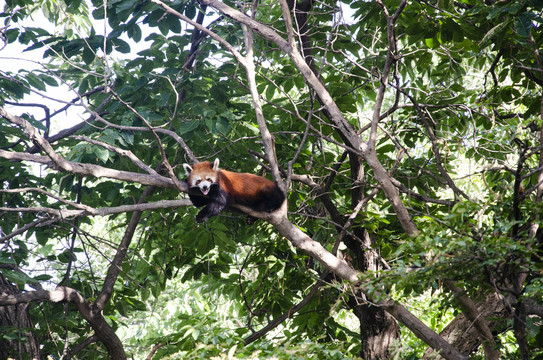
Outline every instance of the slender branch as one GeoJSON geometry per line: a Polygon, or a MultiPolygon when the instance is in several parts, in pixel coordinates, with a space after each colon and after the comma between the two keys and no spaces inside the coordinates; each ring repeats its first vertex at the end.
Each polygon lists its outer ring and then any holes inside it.
{"type": "MultiPolygon", "coordinates": [[[[292,20],[290,14],[290,9],[288,3],[284,0],[280,0],[279,2],[280,4],[285,25],[287,32],[287,36],[290,48],[293,50],[297,49],[296,48],[296,42],[294,34],[294,30],[292,20]]],[[[292,5],[293,5],[294,8],[294,2],[292,5]]]]}
{"type": "Polygon", "coordinates": [[[162,160],[162,164],[165,166],[172,181],[175,185],[178,190],[183,191],[184,186],[178,179],[174,172],[172,167],[169,162],[160,138],[155,130],[155,128],[151,126],[147,119],[143,116],[135,109],[123,100],[119,95],[114,92],[112,92],[115,98],[126,107],[142,121],[147,127],[151,132],[155,138],[157,142],[158,148],[161,155],[162,160]]]}
{"type": "Polygon", "coordinates": [[[255,341],[263,336],[281,324],[285,320],[292,317],[296,313],[302,309],[306,305],[307,305],[317,292],[320,287],[324,284],[323,280],[329,273],[328,271],[324,271],[305,297],[298,303],[279,316],[271,322],[258,331],[251,334],[244,339],[245,345],[247,345],[255,341]]]}
{"type": "Polygon", "coordinates": [[[392,66],[397,60],[397,54],[396,56],[397,49],[395,31],[395,23],[401,13],[407,4],[407,0],[400,1],[397,9],[393,16],[389,15],[387,10],[381,0],[375,1],[381,6],[385,15],[387,22],[387,33],[388,47],[387,56],[382,70],[380,84],[375,101],[371,125],[370,136],[368,142],[369,151],[374,151],[377,138],[378,122],[379,124],[381,110],[386,92],[388,80],[392,66]]]}
{"type": "Polygon", "coordinates": [[[92,344],[98,341],[98,337],[96,335],[92,335],[83,341],[72,348],[66,355],[65,360],[69,360],[76,356],[79,352],[91,344],[92,344]]]}
{"type": "MultiPolygon", "coordinates": [[[[149,185],[167,188],[176,188],[174,184],[170,179],[160,175],[155,176],[144,174],[117,170],[104,167],[98,165],[73,162],[60,157],[62,166],[57,165],[49,157],[24,153],[6,151],[0,149],[0,158],[19,161],[29,161],[50,166],[53,169],[59,171],[63,170],[69,173],[93,176],[97,178],[107,178],[134,183],[139,183],[143,185],[149,185]]],[[[188,192],[188,185],[181,191],[188,192]]]]}
{"type": "Polygon", "coordinates": [[[242,63],[246,69],[249,86],[259,128],[262,138],[267,159],[270,166],[273,177],[283,191],[286,191],[283,181],[280,174],[275,154],[274,141],[272,136],[267,126],[261,102],[260,101],[260,95],[257,88],[256,79],[255,67],[253,59],[253,33],[251,29],[244,25],[243,24],[244,38],[245,36],[246,55],[244,63],[242,63]]]}
{"type": "MultiPolygon", "coordinates": [[[[169,208],[174,208],[193,205],[189,199],[180,199],[178,200],[162,200],[151,203],[147,203],[131,205],[123,205],[116,207],[93,208],[83,205],[78,207],[84,207],[84,209],[71,210],[67,209],[56,209],[44,207],[22,207],[18,208],[0,207],[0,211],[21,213],[26,212],[41,212],[50,214],[64,219],[77,216],[105,216],[134,211],[145,211],[169,208]]],[[[40,222],[34,221],[36,222],[31,223],[35,225],[40,222]]],[[[7,192],[4,190],[0,190],[0,192],[7,192]]],[[[4,238],[0,238],[1,241],[4,238]]]]}
{"type": "Polygon", "coordinates": [[[131,151],[118,148],[104,142],[88,138],[87,136],[73,136],[74,139],[87,142],[91,144],[100,146],[108,150],[116,153],[122,156],[124,156],[131,160],[137,167],[151,175],[155,176],[159,174],[153,169],[144,163],[131,152],[131,151]]]}
{"type": "MultiPolygon", "coordinates": [[[[178,134],[171,130],[160,128],[152,128],[157,133],[164,134],[169,136],[177,142],[183,149],[192,162],[195,162],[197,159],[191,150],[186,144],[182,138],[178,134]]],[[[117,129],[123,131],[152,131],[147,127],[130,126],[118,125],[110,122],[103,118],[98,114],[89,109],[88,109],[96,118],[96,120],[104,124],[108,127],[117,129]]]]}
{"type": "Polygon", "coordinates": [[[3,243],[12,238],[18,235],[23,233],[32,228],[41,226],[43,222],[48,222],[49,220],[45,218],[38,218],[32,222],[16,229],[9,234],[0,237],[0,243],[3,243]]]}
{"type": "Polygon", "coordinates": [[[387,57],[382,71],[380,85],[374,106],[369,139],[367,143],[364,143],[359,146],[366,161],[375,173],[375,177],[394,209],[403,228],[409,236],[416,236],[419,232],[416,226],[411,219],[407,210],[401,201],[397,188],[393,184],[390,177],[379,160],[377,156],[375,145],[376,145],[378,125],[385,94],[387,87],[389,74],[393,64],[397,60],[396,53],[396,42],[394,25],[399,16],[407,4],[407,0],[402,0],[399,4],[394,14],[390,16],[382,1],[376,1],[380,4],[387,20],[387,30],[388,48],[387,57]]]}
{"type": "Polygon", "coordinates": [[[194,21],[165,4],[159,0],[150,0],[154,3],[158,5],[164,9],[168,13],[177,17],[182,20],[191,25],[198,30],[206,34],[218,42],[234,55],[237,61],[244,65],[245,59],[232,45],[209,29],[205,27],[199,23],[194,21]]]}
{"type": "MultiPolygon", "coordinates": [[[[96,306],[99,310],[103,310],[113,293],[114,285],[122,268],[122,264],[124,260],[133,236],[142,214],[142,211],[133,211],[130,221],[126,229],[123,237],[117,249],[114,259],[108,269],[103,285],[102,290],[98,295],[95,302],[96,306]]],[[[151,196],[154,191],[155,187],[147,187],[143,192],[137,204],[143,204],[146,200],[147,197],[151,196]]]]}

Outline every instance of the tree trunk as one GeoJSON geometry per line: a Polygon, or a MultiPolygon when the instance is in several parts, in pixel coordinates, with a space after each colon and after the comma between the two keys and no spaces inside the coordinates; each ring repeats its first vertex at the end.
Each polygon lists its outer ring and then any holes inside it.
{"type": "Polygon", "coordinates": [[[393,317],[382,309],[378,307],[369,305],[361,305],[353,309],[354,314],[358,317],[360,321],[361,353],[362,358],[366,360],[381,359],[388,359],[390,356],[389,348],[393,341],[399,337],[399,326],[393,317]]]}
{"type": "MultiPolygon", "coordinates": [[[[381,308],[365,304],[354,303],[351,299],[349,303],[353,309],[353,313],[358,317],[360,323],[361,353],[362,358],[366,360],[381,359],[388,359],[390,354],[388,350],[394,339],[398,339],[400,335],[398,323],[392,316],[381,308]]],[[[367,249],[373,249],[373,242],[371,236],[366,230],[355,227],[353,230],[358,239],[354,239],[351,237],[346,238],[345,243],[354,254],[356,261],[356,266],[362,271],[376,271],[380,269],[379,264],[378,253],[367,249]]],[[[352,193],[352,207],[354,208],[365,196],[363,187],[364,181],[364,172],[361,160],[354,154],[350,154],[349,158],[351,167],[351,178],[353,186],[352,193]]]]}
{"type": "MultiPolygon", "coordinates": [[[[360,323],[361,351],[361,357],[366,360],[383,359],[389,359],[390,355],[389,348],[392,343],[395,339],[399,339],[400,331],[397,321],[388,313],[381,308],[367,304],[358,304],[351,300],[349,304],[360,323]]],[[[364,251],[361,245],[359,247],[361,254],[356,254],[361,258],[365,271],[369,270],[373,271],[379,269],[377,258],[377,253],[373,251],[364,251]]],[[[364,230],[363,247],[371,245],[370,235],[364,230]]]]}
{"type": "MultiPolygon", "coordinates": [[[[29,303],[22,303],[17,305],[4,306],[0,306],[0,335],[0,359],[6,359],[10,358],[17,359],[43,359],[40,351],[38,339],[32,331],[33,325],[28,312],[29,303]]],[[[21,292],[12,284],[0,273],[0,296],[13,295],[21,292]]]]}

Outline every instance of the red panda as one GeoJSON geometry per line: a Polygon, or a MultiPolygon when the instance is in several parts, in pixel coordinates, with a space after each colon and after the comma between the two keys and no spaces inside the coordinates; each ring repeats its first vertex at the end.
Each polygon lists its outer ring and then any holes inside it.
{"type": "Polygon", "coordinates": [[[272,212],[280,208],[285,200],[285,195],[277,184],[263,177],[247,173],[237,173],[219,169],[219,158],[212,163],[206,162],[195,163],[192,167],[188,164],[183,164],[187,177],[187,182],[189,186],[189,197],[195,206],[199,207],[206,206],[196,215],[196,221],[200,223],[218,214],[228,206],[235,205],[242,205],[260,212],[272,212]]]}

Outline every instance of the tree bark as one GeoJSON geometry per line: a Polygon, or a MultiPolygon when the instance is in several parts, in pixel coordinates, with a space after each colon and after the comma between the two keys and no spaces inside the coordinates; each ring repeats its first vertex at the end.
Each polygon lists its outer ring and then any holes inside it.
{"type": "MultiPolygon", "coordinates": [[[[359,320],[360,324],[361,356],[364,359],[388,359],[390,356],[389,347],[395,339],[399,339],[400,331],[397,321],[388,313],[384,309],[365,303],[359,305],[353,297],[348,303],[359,320]]],[[[350,236],[346,236],[345,243],[352,252],[356,261],[356,265],[362,272],[369,271],[376,271],[380,270],[379,252],[368,250],[374,248],[372,238],[368,232],[362,228],[356,227],[351,230],[357,235],[357,240],[350,236]]],[[[364,186],[364,168],[360,157],[350,152],[349,157],[351,168],[351,181],[352,185],[351,206],[354,210],[357,205],[365,199],[364,186]]]]}
{"type": "MultiPolygon", "coordinates": [[[[464,313],[460,313],[452,322],[450,322],[440,334],[443,339],[452,345],[461,352],[465,354],[470,354],[474,352],[478,349],[485,339],[481,333],[473,323],[467,319],[464,313]]],[[[500,322],[512,315],[505,305],[503,297],[496,294],[490,294],[484,299],[486,300],[477,306],[477,311],[480,317],[487,319],[489,328],[492,329],[504,324],[500,322]]],[[[434,350],[429,348],[422,359],[435,359],[434,350]]]]}
{"type": "Polygon", "coordinates": [[[398,324],[392,316],[379,307],[366,304],[353,308],[354,313],[360,320],[361,354],[362,358],[367,360],[382,359],[390,359],[390,354],[389,348],[393,341],[399,338],[400,333],[398,324]]]}
{"type": "MultiPolygon", "coordinates": [[[[0,359],[7,359],[11,358],[18,359],[43,359],[40,349],[40,344],[35,334],[30,329],[34,328],[28,310],[29,303],[18,303],[20,304],[5,306],[0,306],[0,327],[13,330],[12,334],[17,334],[17,338],[9,339],[5,336],[0,337],[0,359]]],[[[8,295],[14,295],[21,292],[0,273],[0,297],[8,295]]],[[[1,331],[6,334],[6,330],[1,331]]]]}

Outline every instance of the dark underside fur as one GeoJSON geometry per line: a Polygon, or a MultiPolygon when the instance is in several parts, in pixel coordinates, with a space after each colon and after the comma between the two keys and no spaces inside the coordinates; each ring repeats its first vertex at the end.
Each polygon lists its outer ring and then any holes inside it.
{"type": "Polygon", "coordinates": [[[204,197],[199,188],[197,187],[190,188],[189,193],[189,197],[192,202],[195,206],[199,207],[206,206],[196,215],[196,221],[200,223],[208,219],[212,216],[219,214],[228,204],[226,193],[220,188],[218,184],[213,184],[211,187],[207,197],[204,197]]]}
{"type": "MultiPolygon", "coordinates": [[[[196,187],[190,188],[189,197],[195,206],[199,207],[206,206],[196,215],[196,221],[200,223],[218,214],[228,206],[233,205],[241,205],[246,206],[256,211],[263,212],[272,212],[281,206],[285,199],[285,195],[279,188],[277,184],[271,183],[272,185],[264,188],[255,195],[249,196],[242,194],[227,194],[217,183],[211,186],[210,191],[206,197],[201,193],[200,189],[196,187]]],[[[226,186],[230,185],[227,182],[226,177],[222,177],[221,180],[226,186]]]]}

